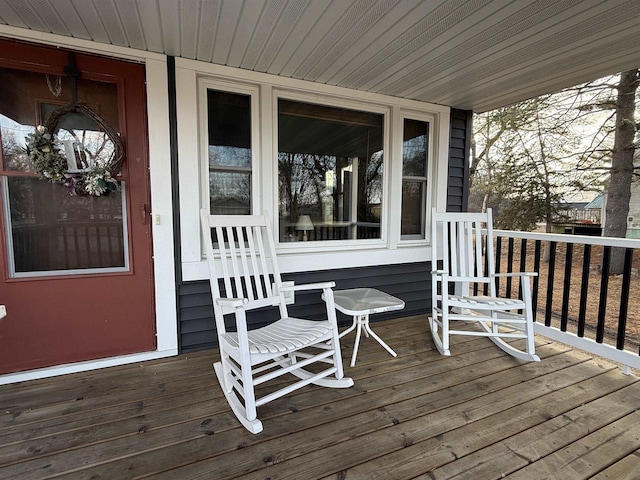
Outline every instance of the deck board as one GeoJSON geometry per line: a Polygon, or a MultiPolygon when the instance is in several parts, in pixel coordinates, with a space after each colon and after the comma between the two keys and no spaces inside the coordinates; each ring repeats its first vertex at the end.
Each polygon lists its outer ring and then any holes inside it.
{"type": "Polygon", "coordinates": [[[456,432],[458,438],[465,438],[465,449],[474,444],[470,452],[456,450],[459,460],[436,469],[430,473],[430,479],[498,478],[524,467],[557,450],[566,446],[588,434],[591,430],[600,428],[633,412],[640,392],[640,383],[635,382],[609,394],[610,390],[619,386],[620,373],[614,370],[572,385],[563,390],[546,395],[539,400],[525,403],[520,408],[512,409],[510,418],[499,418],[499,428],[492,430],[481,422],[477,422],[474,434],[461,436],[456,432]]]}
{"type": "Polygon", "coordinates": [[[635,480],[638,476],[637,472],[640,471],[640,449],[639,449],[607,468],[591,478],[594,480],[635,480]]]}
{"type": "Polygon", "coordinates": [[[344,371],[356,381],[350,389],[329,389],[309,386],[257,409],[265,431],[255,436],[240,427],[225,402],[210,364],[218,357],[215,350],[170,358],[0,387],[0,479],[126,479],[133,478],[180,479],[413,479],[490,479],[591,478],[632,478],[640,464],[640,411],[636,411],[640,387],[637,375],[626,376],[614,365],[586,353],[539,337],[536,341],[541,362],[526,363],[507,356],[484,337],[453,337],[451,357],[440,356],[434,348],[423,316],[374,323],[373,329],[399,353],[394,359],[375,342],[365,338],[361,343],[356,366],[348,368],[354,335],[342,338],[344,371]]]}
{"type": "Polygon", "coordinates": [[[569,445],[506,477],[510,479],[526,479],[535,480],[558,477],[570,480],[575,479],[589,478],[594,470],[599,471],[632,453],[640,446],[640,409],[595,431],[577,440],[569,445]]]}

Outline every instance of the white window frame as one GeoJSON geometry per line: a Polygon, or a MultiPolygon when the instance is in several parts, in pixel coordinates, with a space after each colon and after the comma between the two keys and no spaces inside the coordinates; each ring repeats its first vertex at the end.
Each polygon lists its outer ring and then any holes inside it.
{"type": "Polygon", "coordinates": [[[252,213],[268,215],[276,228],[278,220],[277,161],[277,97],[384,114],[384,145],[385,157],[383,185],[383,210],[381,214],[381,239],[367,240],[313,241],[303,246],[301,241],[294,246],[283,243],[276,248],[282,273],[363,267],[373,265],[410,263],[430,258],[429,232],[430,208],[435,207],[443,211],[446,207],[450,117],[450,107],[332,86],[180,58],[176,58],[176,76],[180,229],[182,277],[184,281],[208,279],[208,267],[203,255],[198,210],[209,203],[208,183],[204,176],[207,166],[202,164],[209,157],[204,155],[203,124],[204,116],[199,84],[205,83],[224,91],[252,94],[252,142],[253,180],[252,213]],[[400,223],[397,214],[401,206],[401,131],[403,114],[419,120],[432,119],[431,169],[427,186],[427,240],[400,240],[400,223]]]}
{"type": "Polygon", "coordinates": [[[209,89],[236,94],[245,95],[250,97],[251,119],[251,195],[250,205],[252,214],[260,213],[260,200],[261,196],[260,187],[260,140],[259,87],[255,85],[224,81],[208,77],[198,77],[199,133],[200,143],[199,147],[200,151],[199,174],[200,179],[201,203],[202,208],[210,209],[209,166],[208,135],[208,112],[207,93],[209,89]]]}
{"type": "Polygon", "coordinates": [[[274,89],[272,99],[273,148],[272,153],[273,182],[272,187],[273,194],[272,203],[272,210],[274,214],[274,232],[279,232],[279,202],[278,179],[278,101],[281,99],[383,115],[383,156],[382,200],[380,226],[380,238],[374,239],[324,240],[292,243],[280,242],[279,235],[276,241],[278,252],[286,253],[303,251],[308,253],[344,250],[346,247],[350,250],[380,248],[387,248],[389,236],[388,227],[388,211],[390,184],[390,118],[391,110],[390,106],[357,101],[351,99],[325,95],[312,94],[284,89],[274,89]]]}
{"type": "Polygon", "coordinates": [[[401,230],[401,214],[398,220],[399,226],[400,244],[406,245],[430,243],[430,218],[429,213],[435,200],[437,176],[437,163],[435,159],[436,155],[436,141],[434,132],[436,128],[436,120],[434,115],[416,112],[410,112],[402,111],[400,117],[400,132],[398,140],[399,145],[400,181],[399,189],[400,199],[400,207],[402,210],[402,189],[405,178],[423,178],[421,177],[405,177],[402,172],[404,157],[403,159],[404,125],[405,120],[410,120],[417,121],[429,124],[429,128],[425,186],[424,210],[422,217],[424,236],[418,234],[402,235],[401,230]]]}

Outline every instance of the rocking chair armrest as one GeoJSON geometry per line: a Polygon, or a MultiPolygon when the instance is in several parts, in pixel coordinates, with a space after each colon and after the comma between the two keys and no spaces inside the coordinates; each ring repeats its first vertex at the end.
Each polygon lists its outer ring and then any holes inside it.
{"type": "Polygon", "coordinates": [[[529,277],[533,277],[538,276],[538,272],[510,272],[506,273],[496,273],[492,275],[495,277],[525,277],[523,276],[529,277]]]}
{"type": "Polygon", "coordinates": [[[331,288],[335,288],[335,282],[331,281],[327,282],[321,282],[306,284],[287,286],[282,286],[280,291],[290,291],[309,290],[313,290],[331,288]]]}
{"type": "Polygon", "coordinates": [[[222,307],[234,308],[242,306],[249,302],[247,298],[218,298],[215,302],[222,307]]]}
{"type": "Polygon", "coordinates": [[[446,275],[442,275],[444,281],[453,283],[458,282],[483,283],[487,283],[491,280],[487,277],[463,276],[454,276],[444,274],[446,275]]]}

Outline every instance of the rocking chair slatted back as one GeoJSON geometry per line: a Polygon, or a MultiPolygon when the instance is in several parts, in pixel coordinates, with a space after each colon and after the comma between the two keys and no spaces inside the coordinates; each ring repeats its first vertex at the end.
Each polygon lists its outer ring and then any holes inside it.
{"type": "Polygon", "coordinates": [[[226,291],[231,292],[235,298],[247,298],[251,301],[273,296],[268,271],[267,260],[260,228],[261,227],[216,227],[216,236],[218,240],[219,249],[226,291]],[[230,282],[233,278],[233,286],[230,282]],[[257,237],[258,241],[253,240],[257,237]]]}
{"type": "MultiPolygon", "coordinates": [[[[220,269],[223,291],[218,280],[211,279],[212,292],[219,298],[245,298],[249,300],[248,309],[256,308],[267,305],[279,305],[282,317],[288,315],[287,308],[280,295],[281,279],[277,263],[275,249],[272,242],[267,240],[272,238],[269,224],[264,216],[252,216],[254,224],[250,225],[239,222],[230,223],[230,216],[211,215],[211,223],[215,222],[211,253],[206,251],[210,269],[215,272],[220,269]]],[[[220,307],[223,314],[231,313],[234,307],[220,307]]]]}
{"type": "MultiPolygon", "coordinates": [[[[495,296],[495,285],[490,272],[494,272],[493,241],[493,232],[491,224],[487,222],[487,215],[466,214],[464,219],[457,220],[448,213],[435,213],[432,218],[432,228],[439,230],[441,237],[441,246],[446,246],[445,253],[442,257],[443,270],[452,276],[468,278],[469,280],[457,294],[466,294],[469,282],[489,284],[489,295],[495,296]]],[[[437,250],[432,249],[432,261],[437,262],[437,250]]]]}

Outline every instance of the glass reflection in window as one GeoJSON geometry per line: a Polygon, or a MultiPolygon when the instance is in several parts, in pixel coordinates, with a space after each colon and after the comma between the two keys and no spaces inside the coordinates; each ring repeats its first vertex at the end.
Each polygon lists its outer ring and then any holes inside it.
{"type": "Polygon", "coordinates": [[[427,188],[427,173],[429,138],[429,122],[405,119],[403,135],[403,169],[402,192],[401,234],[403,239],[425,239],[426,192],[427,188]]]}
{"type": "Polygon", "coordinates": [[[211,214],[251,214],[251,162],[252,158],[251,141],[251,117],[250,96],[208,89],[207,94],[208,120],[208,142],[210,209],[211,214]]]}
{"type": "Polygon", "coordinates": [[[28,134],[32,133],[34,129],[34,125],[24,125],[5,115],[0,112],[0,127],[1,149],[3,169],[9,171],[14,171],[33,172],[35,171],[26,151],[26,145],[25,138],[28,134]]]}
{"type": "Polygon", "coordinates": [[[8,188],[8,202],[10,207],[11,235],[13,271],[16,275],[40,272],[60,273],[66,271],[97,269],[126,269],[126,234],[123,223],[124,208],[122,194],[118,192],[99,197],[91,196],[70,196],[65,188],[33,177],[12,176],[5,178],[8,188]]]}
{"type": "Polygon", "coordinates": [[[355,239],[381,239],[382,188],[384,156],[383,151],[383,132],[384,116],[380,114],[325,106],[281,99],[278,103],[278,175],[279,207],[279,236],[281,242],[355,239]]]}
{"type": "MultiPolygon", "coordinates": [[[[125,212],[126,206],[123,187],[121,192],[99,197],[89,196],[70,196],[67,188],[37,178],[32,164],[25,151],[25,138],[37,125],[42,124],[50,113],[71,100],[71,89],[64,85],[58,93],[50,87],[50,75],[0,67],[0,114],[1,160],[0,177],[3,202],[6,251],[9,277],[29,277],[88,273],[87,274],[128,271],[128,249],[125,212]]],[[[96,122],[83,115],[72,113],[60,119],[58,123],[60,139],[73,142],[87,163],[102,163],[110,158],[113,152],[113,144],[100,129],[96,122]]],[[[117,84],[79,78],[77,95],[114,128],[118,129],[117,84]]]]}

